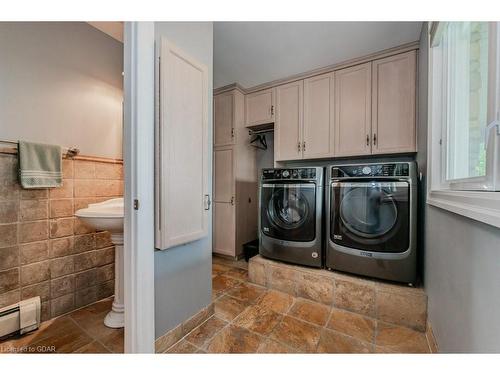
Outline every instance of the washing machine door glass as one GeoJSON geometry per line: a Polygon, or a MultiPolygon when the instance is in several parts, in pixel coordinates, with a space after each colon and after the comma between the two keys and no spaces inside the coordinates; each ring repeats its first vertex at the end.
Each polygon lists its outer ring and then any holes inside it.
{"type": "Polygon", "coordinates": [[[291,184],[263,184],[261,192],[261,229],[262,233],[270,237],[282,240],[303,242],[308,241],[313,241],[315,238],[315,231],[316,225],[315,221],[316,211],[315,205],[316,201],[316,185],[307,183],[303,184],[291,184]]]}
{"type": "Polygon", "coordinates": [[[332,184],[331,191],[331,240],[340,245],[358,249],[381,252],[402,252],[408,248],[409,240],[409,183],[399,181],[377,181],[363,182],[341,182],[332,184]]]}

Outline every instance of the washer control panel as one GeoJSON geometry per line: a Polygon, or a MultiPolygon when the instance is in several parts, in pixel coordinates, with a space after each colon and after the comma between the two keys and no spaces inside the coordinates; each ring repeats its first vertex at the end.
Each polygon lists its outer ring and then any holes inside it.
{"type": "Polygon", "coordinates": [[[290,169],[262,169],[262,180],[275,180],[280,179],[287,180],[311,180],[317,178],[317,173],[316,168],[294,168],[290,169]]]}

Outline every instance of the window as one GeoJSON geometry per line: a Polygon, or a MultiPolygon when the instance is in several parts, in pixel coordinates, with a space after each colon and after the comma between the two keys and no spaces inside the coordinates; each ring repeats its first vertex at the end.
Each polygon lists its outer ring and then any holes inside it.
{"type": "Polygon", "coordinates": [[[499,106],[500,94],[499,73],[500,53],[498,33],[500,29],[497,22],[441,22],[431,25],[429,60],[429,144],[430,189],[429,203],[433,204],[440,199],[452,205],[459,204],[461,200],[470,207],[493,198],[483,209],[495,210],[500,225],[500,205],[496,206],[500,201],[500,143],[499,106]]]}
{"type": "Polygon", "coordinates": [[[450,181],[472,177],[485,176],[485,131],[487,123],[488,67],[488,22],[454,22],[448,24],[442,38],[441,47],[444,51],[446,68],[446,84],[444,93],[447,101],[446,116],[446,179],[450,181]]]}

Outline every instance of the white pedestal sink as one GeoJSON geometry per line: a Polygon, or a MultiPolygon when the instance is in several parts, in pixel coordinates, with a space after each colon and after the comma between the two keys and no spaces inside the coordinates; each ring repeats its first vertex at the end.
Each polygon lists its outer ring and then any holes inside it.
{"type": "Polygon", "coordinates": [[[124,327],[124,292],[123,287],[124,283],[123,276],[124,269],[123,256],[123,228],[124,206],[123,198],[117,198],[98,203],[89,205],[88,208],[81,209],[75,212],[76,216],[97,230],[105,230],[111,232],[111,239],[115,247],[115,285],[114,300],[112,304],[112,309],[105,318],[104,323],[107,327],[114,328],[119,328],[124,327]]]}

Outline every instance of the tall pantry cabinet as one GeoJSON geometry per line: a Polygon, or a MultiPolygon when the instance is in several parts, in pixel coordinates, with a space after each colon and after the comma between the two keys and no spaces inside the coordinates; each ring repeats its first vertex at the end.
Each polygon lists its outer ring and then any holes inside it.
{"type": "Polygon", "coordinates": [[[244,96],[238,89],[214,95],[214,113],[213,198],[213,252],[219,254],[236,258],[242,254],[243,244],[257,238],[257,214],[258,204],[257,197],[258,187],[255,148],[249,145],[248,129],[245,128],[245,103],[244,96]]]}

